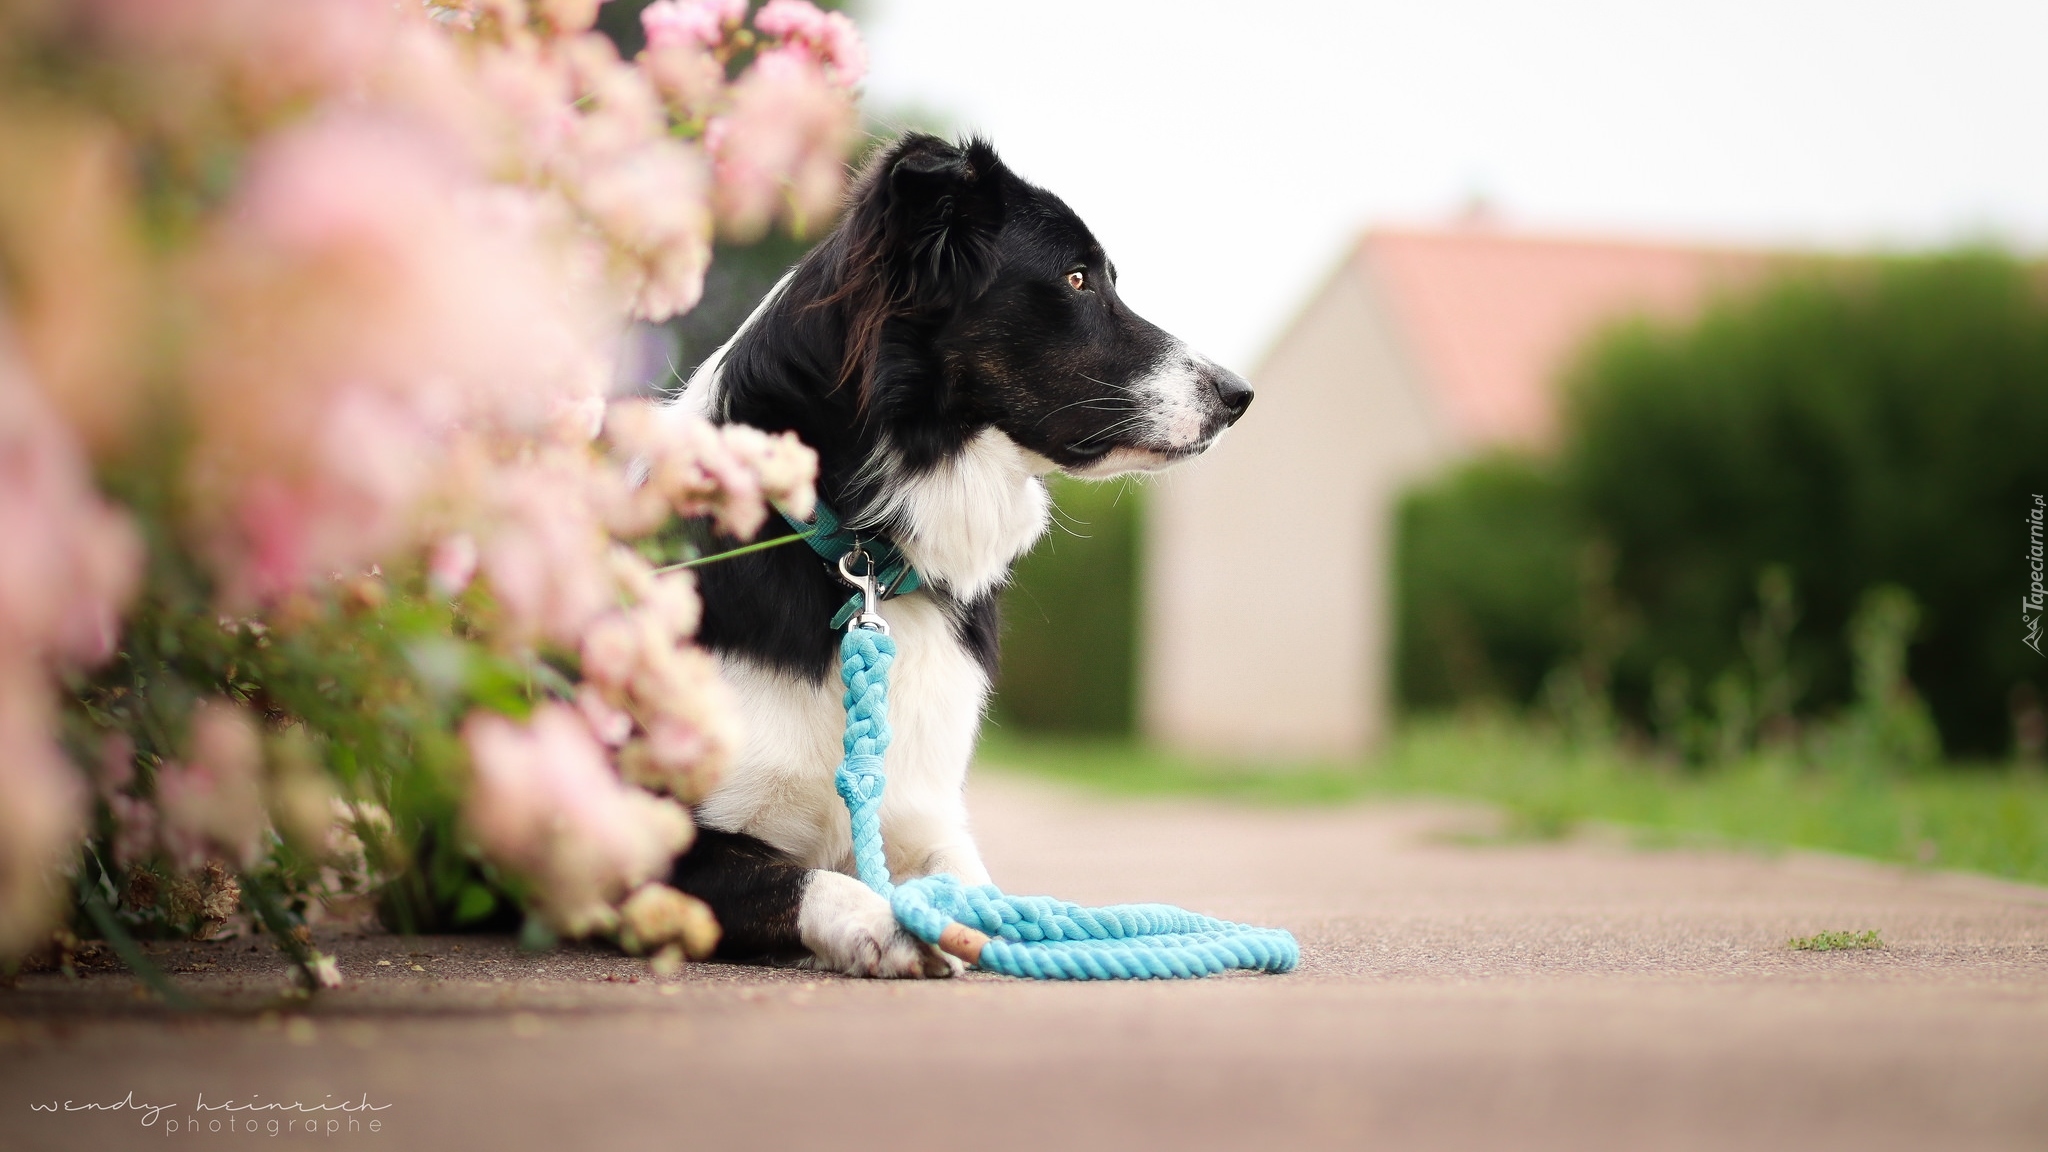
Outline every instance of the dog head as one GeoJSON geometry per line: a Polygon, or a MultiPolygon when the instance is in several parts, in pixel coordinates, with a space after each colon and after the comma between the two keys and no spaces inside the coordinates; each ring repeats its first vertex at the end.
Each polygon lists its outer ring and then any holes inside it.
{"type": "Polygon", "coordinates": [[[930,136],[910,135],[882,154],[856,183],[848,215],[829,248],[843,274],[830,299],[849,307],[849,335],[841,379],[857,388],[868,417],[889,424],[911,461],[942,448],[965,428],[991,427],[1063,471],[1093,478],[1163,467],[1200,453],[1245,412],[1253,394],[1244,381],[1136,314],[1118,295],[1115,266],[1081,219],[1059,198],[1013,174],[985,141],[956,146],[930,136]]]}
{"type": "Polygon", "coordinates": [[[1166,467],[1206,450],[1251,402],[1246,383],[1132,312],[1117,293],[1115,267],[1085,225],[1060,199],[1014,175],[984,141],[957,145],[913,134],[880,153],[856,180],[840,224],[780,283],[723,350],[697,370],[681,406],[769,430],[791,430],[819,453],[819,493],[855,527],[887,535],[913,554],[922,573],[966,598],[986,594],[1044,528],[1048,503],[1042,475],[1057,470],[1092,479],[1166,467]]]}

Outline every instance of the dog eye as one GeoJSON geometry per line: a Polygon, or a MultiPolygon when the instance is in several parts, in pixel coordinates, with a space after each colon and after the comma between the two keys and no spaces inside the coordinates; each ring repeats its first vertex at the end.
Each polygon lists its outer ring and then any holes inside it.
{"type": "Polygon", "coordinates": [[[1074,291],[1082,291],[1087,289],[1087,278],[1084,270],[1069,271],[1066,278],[1069,285],[1074,291]]]}

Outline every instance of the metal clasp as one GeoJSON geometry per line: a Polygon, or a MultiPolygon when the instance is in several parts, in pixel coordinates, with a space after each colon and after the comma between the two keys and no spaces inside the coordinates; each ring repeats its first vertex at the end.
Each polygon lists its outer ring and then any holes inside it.
{"type": "Polygon", "coordinates": [[[862,608],[848,621],[848,629],[866,628],[887,635],[890,630],[887,621],[879,615],[878,606],[881,598],[876,561],[857,544],[854,548],[841,556],[837,566],[840,577],[859,591],[862,597],[862,608]],[[857,558],[864,563],[863,571],[857,576],[850,565],[857,558]]]}

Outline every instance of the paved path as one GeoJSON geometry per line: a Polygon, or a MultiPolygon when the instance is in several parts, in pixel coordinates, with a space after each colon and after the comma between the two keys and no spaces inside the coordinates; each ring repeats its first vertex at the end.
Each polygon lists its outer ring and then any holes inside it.
{"type": "MultiPolygon", "coordinates": [[[[404,1149],[1319,1148],[2048,1148],[2048,890],[1817,857],[1632,850],[1609,837],[1555,844],[1474,844],[1487,819],[1472,808],[1411,804],[1310,811],[1251,810],[1182,802],[1106,802],[1000,776],[975,785],[989,862],[1006,886],[1092,902],[1156,899],[1295,930],[1306,948],[1299,973],[1169,984],[1037,985],[984,977],[926,984],[876,983],[705,964],[658,982],[634,961],[594,948],[525,957],[497,939],[369,937],[332,942],[354,984],[303,1017],[269,1014],[168,1022],[131,997],[124,976],[32,977],[0,995],[0,1149],[271,1147],[264,1130],[175,1131],[197,1102],[363,1099],[384,1111],[324,1114],[341,1127],[320,1146],[404,1149]],[[1878,928],[1885,951],[1814,954],[1784,948],[1795,933],[1878,928]],[[30,1102],[123,1099],[176,1105],[146,1128],[135,1113],[39,1113],[30,1102]]],[[[257,1002],[274,984],[275,960],[242,944],[192,945],[166,955],[200,988],[257,1002]]],[[[299,1127],[276,1138],[312,1145],[299,1127]]]]}

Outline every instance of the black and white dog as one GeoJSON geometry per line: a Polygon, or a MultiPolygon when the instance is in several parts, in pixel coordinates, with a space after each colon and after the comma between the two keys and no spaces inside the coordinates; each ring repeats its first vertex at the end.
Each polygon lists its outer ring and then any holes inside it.
{"type": "MultiPolygon", "coordinates": [[[[1247,384],[1131,312],[1117,296],[1115,269],[1081,220],[1060,199],[1012,174],[988,144],[909,135],[880,154],[853,186],[843,223],[774,288],[734,337],[697,371],[676,404],[714,419],[794,432],[820,456],[819,495],[855,530],[895,542],[926,584],[882,607],[899,648],[890,691],[891,745],[882,821],[890,871],[899,879],[947,871],[972,884],[990,880],[971,834],[962,791],[998,652],[997,591],[1048,523],[1047,473],[1096,478],[1165,467],[1204,452],[1251,402],[1247,384]]],[[[850,591],[810,549],[796,544],[734,559],[702,570],[703,641],[718,657],[742,704],[747,743],[720,787],[698,808],[699,840],[675,867],[674,884],[710,903],[722,926],[721,957],[802,962],[865,977],[948,976],[958,963],[897,928],[887,902],[855,880],[847,817],[833,786],[844,720],[832,618],[850,591]]]]}

